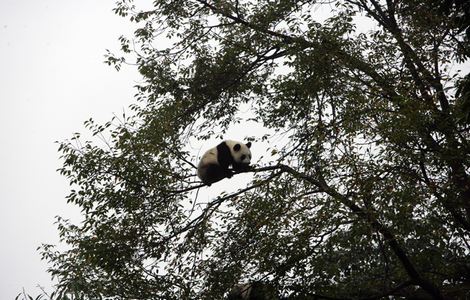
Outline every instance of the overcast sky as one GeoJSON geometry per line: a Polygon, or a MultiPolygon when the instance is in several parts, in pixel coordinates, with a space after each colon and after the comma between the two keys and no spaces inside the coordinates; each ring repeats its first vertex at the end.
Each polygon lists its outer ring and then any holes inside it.
{"type": "Polygon", "coordinates": [[[50,286],[49,276],[36,248],[42,243],[57,243],[58,234],[53,222],[56,215],[77,218],[78,212],[64,201],[69,189],[67,181],[55,171],[60,165],[56,141],[67,139],[75,132],[84,132],[83,121],[91,117],[100,122],[108,121],[114,113],[119,114],[133,101],[133,85],[139,77],[133,68],[128,67],[118,72],[103,63],[105,49],[118,50],[117,38],[122,34],[130,32],[129,22],[111,13],[115,1],[73,0],[0,0],[0,203],[0,299],[12,299],[24,288],[34,296],[40,292],[36,285],[50,286]]]}

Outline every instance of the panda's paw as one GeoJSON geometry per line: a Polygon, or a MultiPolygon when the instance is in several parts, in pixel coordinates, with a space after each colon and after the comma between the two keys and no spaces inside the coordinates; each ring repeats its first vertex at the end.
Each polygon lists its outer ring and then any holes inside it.
{"type": "Polygon", "coordinates": [[[233,172],[230,171],[226,173],[226,177],[228,178],[232,178],[233,176],[233,172]]]}
{"type": "Polygon", "coordinates": [[[254,168],[250,165],[246,165],[242,167],[242,170],[245,171],[249,171],[253,169],[254,168]]]}

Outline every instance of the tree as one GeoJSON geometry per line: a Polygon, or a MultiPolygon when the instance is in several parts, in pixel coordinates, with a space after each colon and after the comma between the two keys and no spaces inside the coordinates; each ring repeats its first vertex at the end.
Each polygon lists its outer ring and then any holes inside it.
{"type": "Polygon", "coordinates": [[[469,80],[453,68],[455,62],[465,62],[469,56],[470,9],[467,1],[437,1],[355,0],[321,1],[157,0],[145,11],[128,0],[119,0],[114,12],[140,25],[133,39],[121,37],[123,57],[108,54],[107,62],[117,68],[134,57],[144,82],[138,84],[133,116],[99,125],[90,120],[85,124],[106,143],[80,142],[79,135],[59,145],[64,164],[60,171],[74,186],[67,200],[82,208],[84,221],[78,225],[59,218],[59,230],[68,250],[58,251],[51,245],[43,245],[42,254],[49,261],[51,274],[59,279],[58,294],[88,299],[113,296],[125,299],[221,299],[237,283],[256,280],[270,283],[284,296],[306,299],[374,299],[389,296],[441,299],[468,295],[470,273],[469,80]],[[188,141],[220,136],[236,122],[250,121],[263,124],[267,134],[249,137],[255,142],[272,141],[282,135],[286,143],[273,145],[272,155],[260,160],[249,173],[255,174],[252,183],[235,192],[220,195],[205,204],[193,196],[200,184],[194,180],[196,156],[187,146],[188,141]],[[316,17],[324,7],[331,9],[322,23],[316,17]],[[367,24],[367,30],[360,30],[359,24],[367,24]],[[172,44],[162,47],[163,40],[172,44]]]}

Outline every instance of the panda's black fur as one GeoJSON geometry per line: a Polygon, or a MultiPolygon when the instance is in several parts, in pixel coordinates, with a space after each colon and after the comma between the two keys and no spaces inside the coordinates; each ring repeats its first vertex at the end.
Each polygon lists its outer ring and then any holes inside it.
{"type": "Polygon", "coordinates": [[[251,143],[249,142],[245,144],[241,142],[230,140],[225,140],[215,147],[210,149],[204,153],[198,165],[198,176],[204,184],[209,185],[225,178],[231,178],[233,174],[233,171],[240,171],[248,169],[251,158],[251,150],[250,152],[251,143]]]}

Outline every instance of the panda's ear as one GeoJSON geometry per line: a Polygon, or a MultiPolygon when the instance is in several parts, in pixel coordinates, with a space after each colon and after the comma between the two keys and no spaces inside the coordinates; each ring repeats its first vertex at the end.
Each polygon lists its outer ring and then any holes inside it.
{"type": "Polygon", "coordinates": [[[246,145],[249,149],[251,146],[251,142],[247,142],[249,143],[246,143],[246,145]]]}
{"type": "Polygon", "coordinates": [[[233,151],[237,151],[236,152],[240,150],[241,149],[241,145],[240,144],[236,144],[237,145],[234,145],[233,149],[235,150],[233,151]]]}

